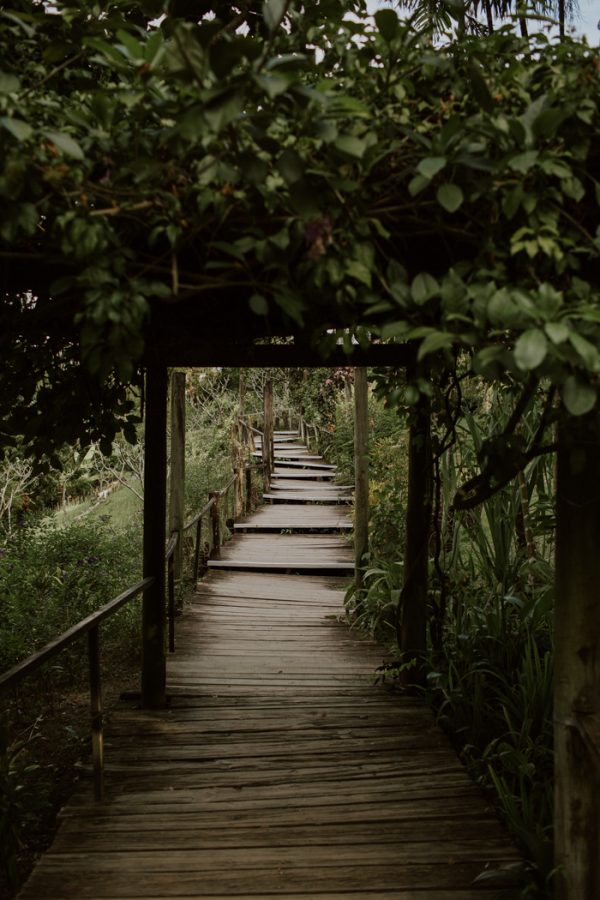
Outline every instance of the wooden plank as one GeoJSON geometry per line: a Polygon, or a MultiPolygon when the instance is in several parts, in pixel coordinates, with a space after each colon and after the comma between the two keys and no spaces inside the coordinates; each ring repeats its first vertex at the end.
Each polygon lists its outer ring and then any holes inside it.
{"type": "Polygon", "coordinates": [[[340,494],[336,495],[312,492],[310,493],[290,492],[282,490],[277,492],[268,492],[263,494],[263,499],[273,502],[296,503],[306,503],[343,504],[352,502],[352,497],[348,494],[340,494]]]}

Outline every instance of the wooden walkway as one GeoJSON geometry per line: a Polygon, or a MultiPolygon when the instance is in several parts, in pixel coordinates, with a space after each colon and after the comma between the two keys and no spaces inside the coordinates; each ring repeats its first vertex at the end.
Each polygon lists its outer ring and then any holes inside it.
{"type": "MultiPolygon", "coordinates": [[[[91,783],[85,778],[64,810],[55,843],[38,864],[20,896],[24,898],[165,898],[169,897],[310,900],[492,900],[498,888],[471,885],[486,865],[499,866],[518,856],[423,704],[374,684],[374,670],[383,662],[382,650],[349,630],[343,620],[343,587],[337,566],[349,567],[352,553],[346,535],[348,510],[325,499],[307,505],[268,505],[237,527],[236,534],[194,596],[190,608],[179,621],[177,653],[168,660],[169,709],[143,712],[123,702],[107,728],[107,797],[102,804],[93,803],[91,783]]],[[[307,496],[318,495],[319,483],[306,480],[307,496]]]]}

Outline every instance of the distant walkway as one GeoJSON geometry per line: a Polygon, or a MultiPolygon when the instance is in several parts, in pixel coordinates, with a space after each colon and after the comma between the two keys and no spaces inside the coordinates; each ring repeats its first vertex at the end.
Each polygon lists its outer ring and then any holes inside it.
{"type": "MultiPolygon", "coordinates": [[[[171,703],[167,711],[140,711],[123,704],[112,716],[107,731],[106,802],[94,804],[90,783],[85,779],[63,813],[59,833],[20,895],[24,898],[162,898],[173,897],[308,900],[492,900],[498,888],[471,887],[472,880],[489,862],[495,866],[515,859],[517,854],[422,703],[373,684],[373,675],[384,654],[373,642],[359,638],[343,623],[343,591],[352,563],[344,489],[322,496],[324,480],[301,476],[291,492],[277,477],[267,493],[273,502],[240,524],[178,625],[176,654],[169,659],[168,686],[171,703]],[[270,495],[294,493],[293,501],[279,503],[270,495]],[[320,498],[304,506],[297,493],[320,498]]],[[[304,476],[315,471],[314,459],[280,449],[277,458],[304,476]]]]}

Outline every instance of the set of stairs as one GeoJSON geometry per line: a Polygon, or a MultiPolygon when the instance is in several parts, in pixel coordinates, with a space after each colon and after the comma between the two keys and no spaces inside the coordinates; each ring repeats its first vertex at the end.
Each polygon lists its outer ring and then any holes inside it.
{"type": "MultiPolygon", "coordinates": [[[[210,569],[248,570],[294,574],[354,575],[354,555],[351,545],[344,536],[353,530],[348,505],[352,503],[352,486],[338,484],[336,467],[327,463],[320,455],[312,453],[299,439],[298,433],[277,431],[274,436],[274,469],[269,487],[263,494],[264,505],[253,514],[234,524],[234,536],[221,550],[220,558],[207,562],[210,569]]],[[[262,450],[259,439],[254,457],[262,459],[262,450]]]]}

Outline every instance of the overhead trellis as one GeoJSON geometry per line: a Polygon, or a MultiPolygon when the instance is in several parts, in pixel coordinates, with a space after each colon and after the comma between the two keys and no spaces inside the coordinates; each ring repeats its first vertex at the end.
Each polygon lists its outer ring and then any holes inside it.
{"type": "Polygon", "coordinates": [[[122,386],[134,378],[144,354],[166,341],[178,347],[201,339],[213,346],[293,334],[327,353],[340,329],[363,340],[415,341],[420,358],[441,353],[449,366],[460,349],[472,356],[473,370],[487,377],[553,379],[569,412],[580,415],[594,406],[598,371],[597,238],[599,53],[573,41],[554,44],[541,34],[527,43],[507,31],[438,48],[386,10],[368,18],[361,3],[348,4],[360,15],[347,16],[341,3],[303,5],[272,0],[238,32],[234,9],[194,23],[171,7],[163,19],[152,20],[161,4],[54,4],[50,10],[29,1],[1,10],[0,139],[0,250],[2,291],[0,353],[9,363],[2,375],[2,428],[35,444],[45,428],[34,412],[42,404],[56,413],[56,441],[110,432],[113,412],[121,425],[131,413],[122,386]],[[66,421],[66,408],[81,410],[80,422],[66,421]],[[15,415],[14,395],[23,400],[15,415]]]}

